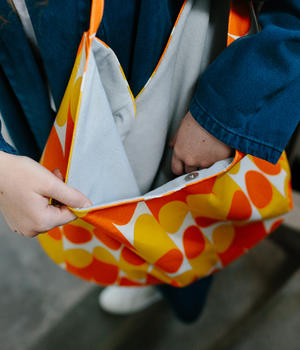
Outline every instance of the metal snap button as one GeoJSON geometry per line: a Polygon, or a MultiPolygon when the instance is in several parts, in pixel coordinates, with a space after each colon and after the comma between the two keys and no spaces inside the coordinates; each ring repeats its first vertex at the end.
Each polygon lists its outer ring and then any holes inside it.
{"type": "Polygon", "coordinates": [[[192,173],[191,173],[187,175],[184,179],[186,181],[190,181],[196,178],[199,174],[196,172],[192,173]]]}

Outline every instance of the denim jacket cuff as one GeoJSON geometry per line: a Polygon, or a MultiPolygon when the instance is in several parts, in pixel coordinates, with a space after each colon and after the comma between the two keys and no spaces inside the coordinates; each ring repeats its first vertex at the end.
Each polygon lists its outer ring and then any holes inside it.
{"type": "Polygon", "coordinates": [[[270,162],[276,164],[280,157],[282,153],[281,151],[252,138],[249,135],[243,134],[240,132],[238,133],[207,112],[203,108],[197,100],[198,99],[194,96],[190,106],[190,111],[195,120],[208,132],[216,138],[227,145],[244,153],[252,155],[270,162]]]}

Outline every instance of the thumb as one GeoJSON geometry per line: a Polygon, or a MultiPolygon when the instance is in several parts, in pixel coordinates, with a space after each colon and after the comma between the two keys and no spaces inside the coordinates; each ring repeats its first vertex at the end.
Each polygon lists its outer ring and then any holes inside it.
{"type": "Polygon", "coordinates": [[[76,208],[84,208],[92,206],[92,202],[81,192],[66,184],[57,177],[56,176],[53,182],[53,187],[49,196],[53,198],[63,204],[69,207],[76,208]]]}

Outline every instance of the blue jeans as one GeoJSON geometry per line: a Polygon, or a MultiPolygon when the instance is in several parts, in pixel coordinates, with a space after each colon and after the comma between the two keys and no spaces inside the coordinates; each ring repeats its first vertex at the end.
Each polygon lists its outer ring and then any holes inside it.
{"type": "Polygon", "coordinates": [[[158,289],[162,294],[167,303],[171,309],[178,319],[186,323],[194,322],[198,319],[202,312],[213,280],[213,276],[209,276],[204,278],[203,278],[188,286],[183,288],[177,288],[170,285],[161,285],[157,286],[158,289]]]}

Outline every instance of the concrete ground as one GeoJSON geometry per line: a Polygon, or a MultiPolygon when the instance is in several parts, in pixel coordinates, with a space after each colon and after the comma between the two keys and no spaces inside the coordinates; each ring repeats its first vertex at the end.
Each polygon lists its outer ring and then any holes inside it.
{"type": "Polygon", "coordinates": [[[0,313],[0,349],[5,350],[29,349],[31,345],[60,320],[63,314],[67,312],[86,296],[93,287],[66,273],[52,263],[42,250],[37,240],[23,237],[10,231],[1,214],[0,219],[0,313]]]}

